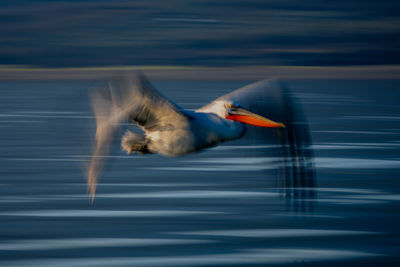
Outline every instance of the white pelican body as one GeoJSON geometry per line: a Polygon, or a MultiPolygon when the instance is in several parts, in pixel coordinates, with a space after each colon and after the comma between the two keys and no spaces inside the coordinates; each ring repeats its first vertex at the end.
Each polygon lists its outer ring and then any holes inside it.
{"type": "Polygon", "coordinates": [[[281,152],[302,159],[305,153],[299,150],[304,138],[308,144],[307,129],[296,126],[293,122],[302,115],[296,115],[294,111],[294,105],[282,84],[276,81],[263,81],[249,85],[217,99],[197,110],[185,110],[163,96],[140,74],[126,75],[118,77],[109,81],[106,87],[95,91],[91,98],[97,124],[96,137],[96,145],[89,170],[88,179],[89,192],[94,196],[97,181],[101,168],[101,155],[108,152],[109,145],[116,130],[122,122],[128,119],[139,126],[144,132],[140,134],[127,130],[122,139],[121,146],[128,154],[135,153],[143,154],[156,153],[167,156],[178,156],[194,152],[217,145],[222,142],[239,139],[251,130],[253,139],[260,135],[264,138],[276,127],[280,132],[280,142],[284,151],[287,144],[291,152],[281,152]],[[246,124],[252,125],[247,128],[246,124]],[[265,118],[271,118],[275,121],[265,118]]]}
{"type": "MultiPolygon", "coordinates": [[[[205,110],[203,111],[185,111],[181,114],[188,118],[186,121],[181,123],[178,127],[165,130],[146,131],[146,136],[149,140],[148,148],[150,153],[156,153],[168,156],[178,156],[190,153],[209,147],[214,146],[221,142],[238,139],[244,135],[246,128],[244,124],[238,122],[225,120],[214,113],[210,113],[205,110]]],[[[123,141],[122,145],[125,150],[130,153],[129,149],[123,141]]]]}

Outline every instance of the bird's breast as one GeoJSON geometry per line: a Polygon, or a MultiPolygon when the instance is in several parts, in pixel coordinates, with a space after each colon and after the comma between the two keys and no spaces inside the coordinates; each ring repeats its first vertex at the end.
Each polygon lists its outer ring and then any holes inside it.
{"type": "Polygon", "coordinates": [[[190,129],[173,129],[175,130],[162,131],[158,131],[147,133],[147,137],[151,140],[149,146],[149,148],[152,152],[161,154],[167,156],[177,156],[187,154],[196,151],[196,141],[194,136],[190,129]]]}
{"type": "Polygon", "coordinates": [[[150,140],[149,148],[152,152],[161,154],[167,156],[177,156],[195,152],[210,147],[215,146],[222,142],[237,139],[243,136],[246,130],[245,126],[240,123],[223,119],[213,114],[201,113],[197,113],[191,116],[190,123],[184,127],[159,131],[147,132],[146,134],[150,140]]]}

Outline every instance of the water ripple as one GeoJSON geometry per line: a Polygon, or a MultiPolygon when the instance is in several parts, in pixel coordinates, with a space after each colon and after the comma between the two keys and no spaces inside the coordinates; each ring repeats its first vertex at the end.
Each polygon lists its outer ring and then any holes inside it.
{"type": "Polygon", "coordinates": [[[327,260],[338,260],[382,256],[384,255],[355,250],[308,248],[288,248],[286,249],[253,249],[241,250],[235,253],[197,255],[153,257],[110,257],[104,258],[100,257],[94,258],[70,258],[36,259],[2,262],[8,266],[28,266],[32,267],[37,266],[42,267],[51,266],[66,267],[73,266],[77,267],[86,266],[112,266],[116,267],[125,266],[196,266],[213,265],[262,264],[283,264],[303,262],[315,262],[327,260]]]}
{"type": "Polygon", "coordinates": [[[311,229],[240,229],[238,230],[210,230],[202,231],[180,232],[175,232],[174,234],[188,235],[211,236],[241,237],[254,238],[283,238],[306,237],[331,236],[337,236],[360,235],[381,234],[377,232],[360,231],[340,230],[311,229]]]}
{"type": "Polygon", "coordinates": [[[23,240],[18,240],[0,243],[0,251],[25,251],[48,250],[74,249],[85,248],[114,247],[150,246],[171,245],[191,244],[212,243],[217,241],[207,240],[181,239],[170,239],[148,238],[69,238],[65,239],[45,239],[23,240]]]}
{"type": "Polygon", "coordinates": [[[0,216],[17,216],[40,217],[167,217],[184,216],[203,215],[222,214],[223,212],[206,211],[172,210],[135,210],[137,211],[129,210],[28,210],[26,211],[22,211],[4,212],[0,213],[0,216]]]}

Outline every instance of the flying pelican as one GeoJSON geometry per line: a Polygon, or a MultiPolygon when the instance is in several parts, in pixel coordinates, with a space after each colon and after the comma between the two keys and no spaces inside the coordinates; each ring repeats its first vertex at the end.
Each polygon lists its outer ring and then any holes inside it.
{"type": "Polygon", "coordinates": [[[241,139],[245,134],[254,139],[274,138],[280,146],[286,172],[296,178],[292,181],[286,180],[286,186],[292,187],[299,183],[306,187],[311,187],[313,182],[307,182],[303,179],[297,179],[295,176],[312,176],[310,142],[308,130],[301,109],[295,102],[285,86],[277,80],[268,80],[257,82],[236,90],[213,101],[207,105],[196,110],[185,110],[158,92],[140,72],[122,74],[109,80],[105,87],[95,90],[90,97],[97,124],[96,135],[96,143],[88,172],[88,192],[93,200],[97,183],[102,167],[103,155],[107,153],[113,138],[121,122],[128,120],[141,128],[143,133],[139,134],[128,130],[122,138],[121,147],[128,154],[136,153],[141,154],[157,153],[162,155],[171,157],[180,156],[216,146],[223,142],[241,139]]]}

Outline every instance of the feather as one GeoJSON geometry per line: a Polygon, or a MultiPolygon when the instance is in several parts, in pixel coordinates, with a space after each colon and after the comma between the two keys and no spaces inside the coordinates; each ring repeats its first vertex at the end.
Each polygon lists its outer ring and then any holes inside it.
{"type": "Polygon", "coordinates": [[[315,176],[313,164],[313,153],[311,145],[311,137],[307,122],[301,106],[289,89],[282,81],[276,80],[263,80],[238,89],[232,92],[218,98],[214,102],[220,101],[237,103],[244,108],[274,121],[282,122],[285,124],[285,128],[274,129],[249,126],[246,133],[245,138],[240,139],[236,144],[263,143],[271,143],[280,146],[279,155],[282,159],[281,166],[281,171],[282,175],[280,183],[281,187],[285,189],[285,195],[289,197],[313,197],[314,193],[313,189],[315,181],[315,176]]]}
{"type": "Polygon", "coordinates": [[[245,140],[241,139],[237,143],[273,143],[280,147],[280,155],[282,159],[282,172],[284,176],[282,184],[287,196],[311,196],[314,192],[305,190],[314,186],[313,156],[311,148],[311,140],[309,130],[302,109],[287,87],[281,82],[274,80],[257,82],[236,90],[215,100],[208,105],[195,111],[186,111],[159,93],[141,73],[125,74],[114,77],[105,86],[94,91],[91,98],[97,126],[96,133],[96,142],[89,168],[88,177],[88,191],[93,199],[105,156],[109,151],[114,135],[121,126],[121,122],[128,119],[137,124],[146,133],[141,135],[127,131],[122,140],[122,148],[129,153],[135,151],[143,154],[152,153],[157,153],[168,156],[177,156],[197,151],[217,144],[224,141],[240,139],[246,131],[246,127],[241,123],[226,119],[228,103],[235,103],[252,112],[277,122],[284,122],[285,128],[276,129],[248,126],[245,140]]]}
{"type": "MultiPolygon", "coordinates": [[[[104,156],[108,153],[115,134],[120,128],[121,123],[128,118],[139,125],[144,131],[160,131],[180,126],[186,123],[188,119],[184,115],[181,108],[160,94],[140,72],[134,73],[125,73],[114,77],[107,82],[102,86],[95,89],[91,95],[91,102],[96,120],[96,129],[95,146],[89,167],[87,176],[88,192],[93,200],[95,194],[97,182],[101,172],[104,161],[104,156]]],[[[127,138],[123,144],[127,144],[128,140],[127,138]]]]}

